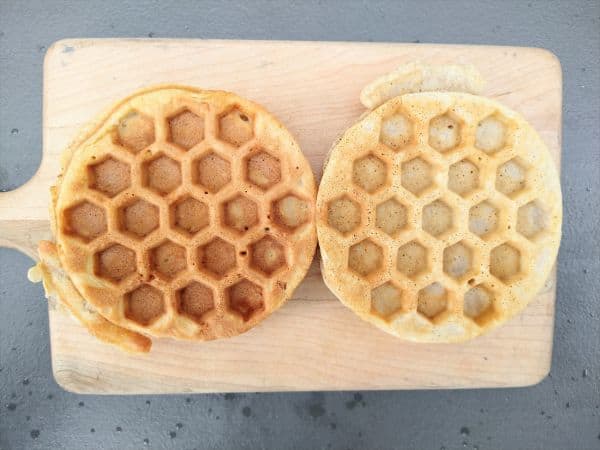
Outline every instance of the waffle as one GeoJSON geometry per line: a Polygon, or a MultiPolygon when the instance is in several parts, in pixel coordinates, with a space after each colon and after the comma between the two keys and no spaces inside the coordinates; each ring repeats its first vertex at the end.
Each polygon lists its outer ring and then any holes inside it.
{"type": "Polygon", "coordinates": [[[464,93],[435,93],[409,94],[394,98],[361,118],[333,147],[325,167],[317,199],[317,229],[322,259],[322,274],[327,285],[343,303],[361,317],[389,333],[412,341],[429,342],[460,342],[489,331],[522,310],[542,287],[554,264],[561,236],[562,204],[559,178],[549,152],[536,132],[521,116],[495,101],[464,93]]]}
{"type": "Polygon", "coordinates": [[[468,64],[452,64],[430,65],[415,61],[400,65],[393,71],[377,78],[362,89],[360,96],[361,103],[368,109],[374,109],[392,98],[409,93],[442,91],[463,92],[478,95],[482,93],[485,82],[482,76],[475,66],[468,64]]]}
{"type": "Polygon", "coordinates": [[[258,105],[231,93],[167,86],[144,90],[118,103],[105,116],[89,125],[82,138],[64,153],[62,174],[53,190],[53,227],[61,268],[74,289],[89,306],[113,326],[150,336],[202,340],[238,335],[256,325],[289,298],[309,268],[316,245],[314,219],[315,185],[313,175],[294,138],[277,119],[258,105]]]}

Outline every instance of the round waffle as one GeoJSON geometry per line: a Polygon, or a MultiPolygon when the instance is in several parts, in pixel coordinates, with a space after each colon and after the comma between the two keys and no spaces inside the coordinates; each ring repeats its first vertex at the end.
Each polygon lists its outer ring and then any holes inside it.
{"type": "Polygon", "coordinates": [[[293,137],[278,120],[258,105],[231,93],[165,86],[145,90],[120,102],[101,120],[91,126],[87,137],[65,154],[65,168],[54,193],[54,229],[61,265],[82,297],[103,316],[115,324],[151,335],[204,340],[240,334],[257,324],[290,297],[308,269],[316,246],[314,219],[315,185],[312,171],[293,137]]]}
{"type": "Polygon", "coordinates": [[[562,205],[559,177],[548,150],[534,129],[518,114],[490,99],[461,93],[417,93],[396,97],[361,118],[333,147],[325,167],[317,199],[317,229],[322,259],[322,271],[325,282],[343,303],[364,319],[390,333],[413,341],[434,342],[458,342],[479,335],[502,323],[525,307],[540,289],[551,271],[559,247],[562,205]]]}

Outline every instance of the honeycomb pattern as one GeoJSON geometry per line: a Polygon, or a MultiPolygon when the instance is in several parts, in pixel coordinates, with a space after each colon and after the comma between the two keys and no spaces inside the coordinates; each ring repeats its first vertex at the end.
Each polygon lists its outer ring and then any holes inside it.
{"type": "Polygon", "coordinates": [[[135,251],[128,248],[120,244],[113,244],[108,247],[100,251],[95,254],[95,272],[99,277],[118,282],[135,272],[137,267],[135,251]]]}
{"type": "Polygon", "coordinates": [[[187,264],[186,257],[186,252],[185,248],[171,241],[167,240],[156,247],[150,250],[150,264],[154,272],[168,279],[173,277],[185,269],[187,264]]]}
{"type": "Polygon", "coordinates": [[[380,188],[385,184],[387,176],[387,168],[385,163],[381,159],[374,155],[368,155],[359,159],[354,162],[353,173],[353,180],[355,184],[371,194],[380,188]]]}
{"type": "Polygon", "coordinates": [[[275,224],[287,230],[294,230],[310,221],[310,207],[309,202],[293,194],[288,194],[274,201],[272,207],[272,218],[275,224]]]}
{"type": "Polygon", "coordinates": [[[403,187],[417,196],[419,196],[428,188],[433,184],[433,178],[430,164],[421,158],[417,157],[409,161],[402,163],[401,170],[401,183],[403,187]]]}
{"type": "Polygon", "coordinates": [[[522,235],[529,239],[533,238],[546,229],[548,225],[548,216],[542,204],[538,201],[532,201],[520,207],[517,213],[517,231],[522,235]]]}
{"type": "Polygon", "coordinates": [[[495,298],[493,293],[483,285],[479,285],[468,290],[464,295],[464,302],[463,307],[464,315],[479,324],[482,325],[493,316],[495,298]]]}
{"type": "Polygon", "coordinates": [[[497,278],[504,282],[509,282],[513,278],[519,275],[521,271],[521,252],[508,242],[492,249],[490,256],[490,273],[497,278]]]}
{"type": "Polygon", "coordinates": [[[380,141],[385,145],[395,150],[400,150],[411,142],[413,134],[413,125],[409,119],[403,114],[395,114],[384,119],[383,118],[380,135],[380,141]]]}
{"type": "Polygon", "coordinates": [[[461,140],[461,124],[449,114],[445,114],[434,118],[430,121],[429,130],[429,145],[436,150],[440,152],[446,152],[458,146],[461,140]]]}
{"type": "Polygon", "coordinates": [[[486,237],[491,233],[497,230],[498,226],[499,209],[493,204],[486,200],[470,208],[469,215],[469,230],[473,233],[482,238],[486,237]]]}
{"type": "Polygon", "coordinates": [[[137,111],[132,111],[120,120],[116,132],[116,142],[128,150],[133,153],[137,153],[151,145],[155,140],[155,132],[154,121],[149,117],[137,111]]]}
{"type": "Polygon", "coordinates": [[[198,255],[200,266],[201,268],[217,278],[221,278],[236,267],[236,251],[234,246],[220,238],[217,237],[212,240],[198,249],[198,255]]]}
{"type": "Polygon", "coordinates": [[[209,225],[210,221],[209,216],[209,210],[206,204],[190,196],[185,196],[172,204],[170,209],[171,221],[171,226],[175,229],[190,236],[194,235],[209,225]]]}
{"type": "Polygon", "coordinates": [[[389,281],[381,285],[371,291],[371,311],[388,321],[391,317],[402,309],[402,291],[395,285],[389,281]]]}
{"type": "Polygon", "coordinates": [[[248,181],[253,184],[264,190],[266,190],[272,187],[281,181],[281,174],[280,161],[265,151],[261,151],[247,158],[246,163],[246,172],[248,181]]]}
{"type": "Polygon", "coordinates": [[[173,143],[186,150],[189,150],[201,142],[204,138],[204,118],[188,110],[185,110],[173,116],[169,119],[169,140],[173,143]]]}
{"type": "Polygon", "coordinates": [[[416,241],[413,241],[399,247],[397,254],[396,265],[397,270],[399,271],[409,278],[413,278],[424,272],[428,266],[428,261],[427,250],[423,245],[416,241]]]}
{"type": "Polygon", "coordinates": [[[271,236],[267,235],[250,246],[250,255],[251,259],[250,266],[267,275],[270,275],[274,272],[286,266],[285,247],[271,236]]]}
{"type": "Polygon", "coordinates": [[[462,241],[444,249],[443,256],[443,268],[444,272],[453,278],[459,279],[470,273],[473,268],[473,249],[466,243],[462,241]]]}
{"type": "Polygon", "coordinates": [[[479,185],[479,169],[474,163],[466,159],[449,166],[448,177],[448,188],[459,195],[464,196],[474,191],[479,185]]]}
{"type": "Polygon", "coordinates": [[[131,184],[130,168],[129,165],[114,158],[110,157],[100,163],[89,166],[88,173],[89,187],[102,193],[107,196],[112,197],[128,188],[131,184]]]}
{"type": "Polygon", "coordinates": [[[453,225],[453,212],[451,207],[442,200],[439,199],[423,207],[422,214],[422,228],[428,233],[435,237],[438,237],[449,230],[450,230],[453,225]]]}
{"type": "Polygon", "coordinates": [[[515,158],[501,165],[497,170],[496,185],[496,189],[509,197],[513,198],[526,188],[527,168],[519,159],[515,158]]]}
{"type": "Polygon", "coordinates": [[[361,210],[360,205],[349,197],[345,195],[345,196],[339,198],[331,201],[327,209],[327,221],[330,226],[343,234],[349,233],[356,229],[361,224],[361,210]]]}
{"type": "Polygon", "coordinates": [[[360,275],[364,277],[380,269],[383,263],[383,252],[381,247],[368,238],[350,247],[348,258],[348,267],[360,275]]]}
{"type": "Polygon", "coordinates": [[[148,326],[154,322],[166,312],[164,295],[160,290],[148,284],[143,284],[125,295],[125,317],[132,321],[144,326],[148,326]]]}
{"type": "MultiPolygon", "coordinates": [[[[325,239],[320,240],[325,276],[330,278],[338,296],[364,318],[364,310],[370,311],[369,320],[388,322],[392,333],[396,333],[402,322],[398,317],[415,313],[424,326],[446,326],[462,315],[461,322],[480,330],[504,316],[500,295],[515,286],[529,275],[533,262],[532,245],[547,239],[553,216],[540,193],[536,164],[527,157],[529,149],[515,149],[513,145],[519,124],[498,110],[484,109],[473,115],[462,113],[460,108],[443,110],[431,115],[431,119],[413,118],[409,108],[400,101],[392,101],[362,118],[334,148],[324,173],[318,203],[320,213],[318,226],[326,229],[325,239]],[[341,264],[347,264],[348,272],[341,275],[341,264]]],[[[469,329],[471,336],[480,333],[469,329]]]]}
{"type": "Polygon", "coordinates": [[[140,99],[119,110],[98,136],[83,162],[83,179],[68,187],[71,198],[57,204],[59,236],[73,254],[90,254],[85,267],[77,267],[75,271],[91,273],[82,287],[94,307],[94,293],[106,285],[113,308],[107,315],[111,321],[136,330],[141,327],[151,335],[206,339],[236,334],[249,328],[289,297],[308,265],[316,243],[316,231],[310,225],[314,219],[314,180],[309,167],[293,139],[277,121],[255,105],[232,94],[209,93],[198,96],[187,91],[170,89],[154,98],[140,99]]]}
{"type": "Polygon", "coordinates": [[[239,195],[223,204],[223,224],[238,232],[243,233],[247,231],[252,227],[258,224],[258,207],[255,202],[242,195],[239,195]]]}
{"type": "Polygon", "coordinates": [[[376,206],[376,226],[391,236],[395,236],[406,226],[407,220],[407,214],[406,207],[393,198],[392,198],[376,206]]]}
{"type": "Polygon", "coordinates": [[[199,282],[194,281],[183,288],[177,291],[177,309],[179,313],[186,316],[199,323],[203,323],[203,320],[207,313],[214,310],[215,306],[214,296],[212,290],[207,286],[199,282]]]}
{"type": "Polygon", "coordinates": [[[212,193],[217,193],[231,181],[231,167],[230,162],[213,152],[211,152],[198,160],[196,164],[195,181],[197,183],[212,193]]]}
{"type": "Polygon", "coordinates": [[[244,278],[227,289],[227,294],[228,308],[234,313],[240,315],[245,322],[250,319],[250,317],[265,308],[262,288],[256,284],[244,278]]]}
{"type": "Polygon", "coordinates": [[[228,143],[235,147],[238,147],[252,139],[254,134],[253,127],[254,129],[253,119],[239,107],[236,107],[231,110],[223,114],[219,118],[219,139],[228,143]]]}
{"type": "Polygon", "coordinates": [[[162,155],[146,163],[142,166],[143,180],[143,184],[149,188],[155,191],[159,194],[168,194],[177,188],[181,183],[181,168],[178,162],[167,156],[162,155]]]}
{"type": "Polygon", "coordinates": [[[488,154],[493,154],[505,147],[507,130],[505,123],[505,119],[503,119],[498,115],[492,115],[487,117],[478,123],[475,138],[475,147],[488,154]]]}
{"type": "Polygon", "coordinates": [[[435,282],[418,291],[417,312],[428,319],[433,320],[446,310],[448,305],[448,293],[445,287],[438,282],[435,282]]]}
{"type": "Polygon", "coordinates": [[[85,241],[90,241],[104,234],[107,230],[107,221],[105,209],[89,201],[85,201],[65,210],[65,232],[69,234],[74,235],[85,241]]]}
{"type": "Polygon", "coordinates": [[[159,227],[159,208],[153,204],[141,199],[136,199],[119,209],[119,226],[121,231],[137,238],[142,238],[147,236],[159,227]]]}

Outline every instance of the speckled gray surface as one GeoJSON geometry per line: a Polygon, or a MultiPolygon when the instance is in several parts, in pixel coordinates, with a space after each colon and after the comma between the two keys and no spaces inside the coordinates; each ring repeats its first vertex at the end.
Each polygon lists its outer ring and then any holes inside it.
{"type": "Polygon", "coordinates": [[[118,397],[80,396],[63,392],[52,379],[48,344],[48,320],[41,287],[27,283],[28,258],[11,250],[0,249],[0,449],[277,448],[385,449],[390,448],[438,449],[600,449],[600,437],[600,196],[600,2],[521,2],[420,1],[410,2],[306,1],[299,6],[271,1],[207,2],[135,2],[131,1],[51,2],[0,0],[0,190],[10,190],[26,181],[37,169],[41,145],[41,79],[43,51],[54,41],[66,37],[154,37],[285,39],[468,43],[540,46],[554,51],[562,62],[564,79],[563,186],[565,205],[565,227],[559,262],[558,302],[552,371],[549,377],[537,386],[519,389],[463,391],[370,392],[118,397]]]}

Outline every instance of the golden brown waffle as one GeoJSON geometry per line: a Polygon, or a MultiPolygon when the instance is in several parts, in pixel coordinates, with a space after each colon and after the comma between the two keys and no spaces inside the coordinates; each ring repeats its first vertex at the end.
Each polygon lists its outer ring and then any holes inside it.
{"type": "Polygon", "coordinates": [[[314,221],[315,184],[311,170],[294,139],[280,122],[260,106],[230,93],[164,86],[145,90],[120,102],[105,116],[88,127],[85,137],[65,152],[63,172],[53,193],[53,224],[61,266],[77,291],[88,303],[113,324],[150,335],[203,340],[235,335],[247,330],[262,320],[289,298],[308,270],[316,245],[314,221]]]}
{"type": "Polygon", "coordinates": [[[317,199],[317,227],[325,282],[341,301],[361,317],[390,333],[413,341],[442,342],[463,341],[490,330],[523,309],[542,287],[554,264],[561,236],[562,204],[559,178],[549,152],[534,129],[517,113],[490,99],[461,93],[418,93],[396,97],[361,118],[334,146],[325,167],[317,199]]]}

